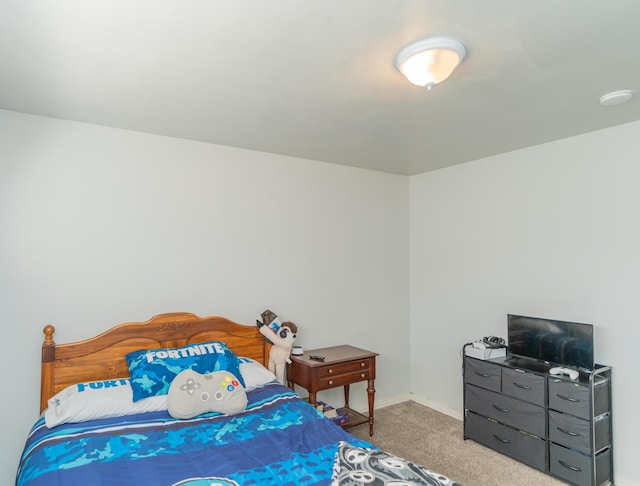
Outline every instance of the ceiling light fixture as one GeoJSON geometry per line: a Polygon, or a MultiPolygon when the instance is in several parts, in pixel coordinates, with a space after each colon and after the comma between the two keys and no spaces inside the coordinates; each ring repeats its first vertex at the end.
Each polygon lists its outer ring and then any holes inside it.
{"type": "Polygon", "coordinates": [[[437,37],[417,41],[403,48],[396,57],[395,64],[398,70],[413,84],[426,87],[430,90],[435,85],[447,79],[453,71],[462,61],[466,55],[465,47],[458,41],[447,37],[437,37]]]}

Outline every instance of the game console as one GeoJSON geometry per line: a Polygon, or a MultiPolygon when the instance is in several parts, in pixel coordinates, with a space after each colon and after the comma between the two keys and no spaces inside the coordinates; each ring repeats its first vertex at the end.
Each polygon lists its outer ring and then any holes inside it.
{"type": "Polygon", "coordinates": [[[554,367],[549,370],[549,374],[552,375],[567,375],[572,380],[576,380],[579,376],[579,372],[576,370],[568,368],[558,367],[554,367]]]}
{"type": "Polygon", "coordinates": [[[502,357],[506,357],[506,347],[492,347],[487,345],[483,340],[479,340],[465,346],[464,351],[466,356],[484,360],[489,359],[502,357]]]}

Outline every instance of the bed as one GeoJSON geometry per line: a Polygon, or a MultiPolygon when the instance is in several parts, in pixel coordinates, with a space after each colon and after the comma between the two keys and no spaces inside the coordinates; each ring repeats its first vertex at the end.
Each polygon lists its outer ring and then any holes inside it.
{"type": "Polygon", "coordinates": [[[171,313],[156,316],[146,322],[130,322],[118,325],[93,338],[66,344],[55,344],[53,325],[45,326],[42,346],[40,416],[28,435],[17,473],[16,486],[139,485],[230,486],[235,485],[335,485],[384,484],[390,479],[402,478],[406,484],[455,485],[445,477],[378,450],[370,444],[354,437],[332,422],[288,388],[277,382],[264,366],[268,361],[270,346],[255,326],[242,325],[219,316],[201,317],[188,313],[171,313]],[[182,379],[188,373],[208,379],[219,375],[227,380],[213,386],[228,385],[229,396],[239,393],[244,401],[242,409],[231,412],[214,408],[182,418],[172,416],[172,397],[189,395],[193,382],[182,379]],[[157,376],[146,367],[142,376],[134,365],[148,366],[151,357],[165,359],[171,378],[157,376]],[[215,351],[216,367],[198,375],[196,366],[186,372],[183,359],[204,361],[215,351]],[[155,386],[166,387],[155,395],[155,386]]]}

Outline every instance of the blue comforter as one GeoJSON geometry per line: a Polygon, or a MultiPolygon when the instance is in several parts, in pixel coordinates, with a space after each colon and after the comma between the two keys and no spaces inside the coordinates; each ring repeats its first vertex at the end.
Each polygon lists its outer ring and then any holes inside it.
{"type": "Polygon", "coordinates": [[[234,416],[224,416],[212,413],[187,420],[175,420],[165,412],[155,412],[60,426],[48,429],[41,417],[29,435],[17,474],[16,486],[147,485],[176,485],[201,486],[214,484],[222,486],[235,485],[330,485],[335,455],[341,440],[360,447],[371,447],[367,443],[355,438],[327,419],[289,389],[275,382],[248,393],[249,403],[245,412],[234,416]]]}

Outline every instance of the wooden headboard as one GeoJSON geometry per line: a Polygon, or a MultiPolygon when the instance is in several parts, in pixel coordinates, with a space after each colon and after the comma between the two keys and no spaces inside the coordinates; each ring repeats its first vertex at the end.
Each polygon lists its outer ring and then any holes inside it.
{"type": "Polygon", "coordinates": [[[145,322],[128,322],[115,326],[99,335],[82,341],[64,344],[55,344],[53,337],[55,326],[49,325],[44,328],[44,342],[42,346],[41,387],[40,412],[46,408],[49,398],[68,386],[78,383],[128,377],[130,373],[124,355],[135,350],[181,346],[206,341],[223,341],[237,355],[252,358],[266,366],[270,346],[265,340],[255,325],[249,326],[238,324],[220,316],[199,317],[191,313],[169,313],[156,316],[145,322]]]}

